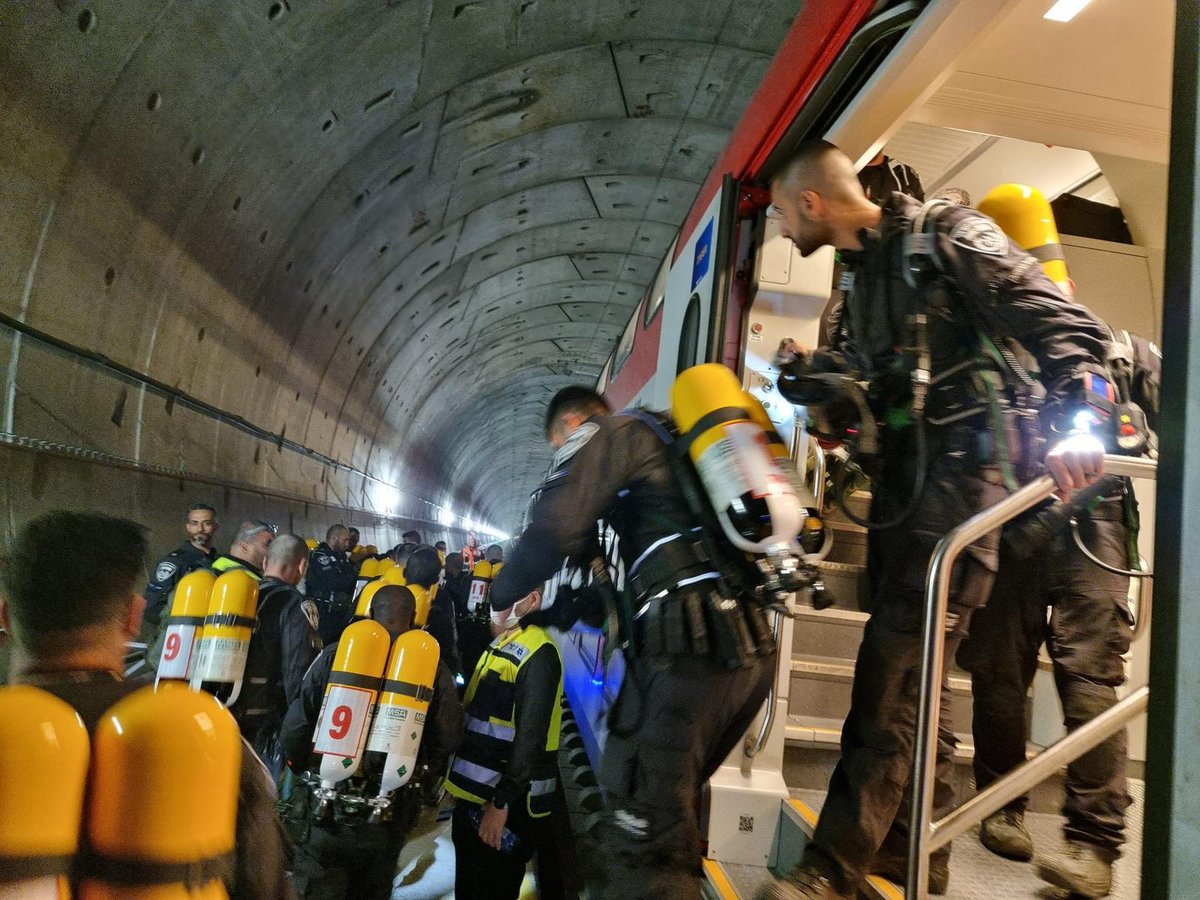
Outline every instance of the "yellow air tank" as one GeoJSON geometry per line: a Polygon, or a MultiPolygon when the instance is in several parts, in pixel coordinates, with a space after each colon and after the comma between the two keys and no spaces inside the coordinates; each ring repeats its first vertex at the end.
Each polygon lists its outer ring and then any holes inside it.
{"type": "Polygon", "coordinates": [[[369,618],[348,625],[341,636],[314,736],[314,751],[323,755],[320,767],[321,787],[330,791],[340,782],[354,775],[360,767],[368,728],[390,652],[390,635],[381,625],[369,618]]]}
{"type": "Polygon", "coordinates": [[[414,625],[421,629],[427,624],[431,607],[437,591],[436,585],[428,589],[417,585],[406,585],[414,596],[415,604],[414,625]]]}
{"type": "Polygon", "coordinates": [[[488,601],[493,574],[493,565],[486,560],[482,560],[473,567],[467,604],[468,611],[472,615],[481,615],[483,608],[488,601]]]}
{"type": "Polygon", "coordinates": [[[359,594],[356,605],[355,614],[356,617],[365,618],[370,616],[371,608],[371,602],[375,594],[388,583],[380,579],[376,579],[368,583],[359,594]]]}
{"type": "Polygon", "coordinates": [[[0,896],[44,900],[65,900],[71,896],[67,878],[78,846],[89,761],[89,740],[86,728],[72,706],[49,693],[30,686],[0,687],[0,896]]]}
{"type": "Polygon", "coordinates": [[[80,893],[82,900],[222,900],[228,896],[221,878],[225,858],[234,848],[240,778],[242,744],[236,722],[214,697],[168,681],[156,687],[144,688],[118,702],[107,712],[96,729],[87,819],[88,844],[97,858],[86,873],[80,893]],[[136,884],[125,874],[136,876],[136,884]]]}
{"type": "Polygon", "coordinates": [[[232,569],[220,575],[213,584],[202,634],[198,644],[196,664],[189,681],[193,689],[203,689],[220,696],[227,707],[235,703],[240,693],[249,646],[256,620],[258,584],[246,570],[232,569]]]}
{"type": "Polygon", "coordinates": [[[805,556],[820,556],[826,542],[826,534],[821,513],[817,506],[816,498],[799,477],[792,460],[786,443],[775,428],[762,404],[750,392],[744,392],[746,407],[752,419],[763,431],[767,437],[769,449],[779,468],[791,478],[793,490],[803,506],[804,518],[798,539],[805,556]]]}
{"type": "Polygon", "coordinates": [[[382,576],[395,567],[395,562],[389,557],[386,556],[378,561],[378,575],[382,576]]]}
{"type": "Polygon", "coordinates": [[[978,210],[993,219],[1012,240],[1040,261],[1047,276],[1061,288],[1071,293],[1069,275],[1056,224],[1050,204],[1042,193],[1032,186],[1011,183],[997,186],[990,191],[977,206],[978,210]]]}
{"type": "Polygon", "coordinates": [[[384,572],[381,576],[381,580],[386,583],[403,586],[406,584],[405,577],[405,566],[393,565],[384,572]]]}
{"type": "Polygon", "coordinates": [[[319,543],[316,539],[310,538],[305,540],[305,544],[308,546],[309,550],[316,550],[319,545],[319,543]]]}
{"type": "Polygon", "coordinates": [[[367,752],[384,754],[380,788],[374,805],[378,808],[390,793],[409,781],[415,768],[427,713],[432,696],[440,654],[439,645],[433,637],[421,630],[411,630],[399,636],[392,647],[377,713],[367,744],[367,752]]]}
{"type": "Polygon", "coordinates": [[[196,659],[195,651],[208,610],[212,589],[217,576],[209,570],[199,569],[185,575],[176,586],[169,615],[167,619],[164,640],[157,672],[158,680],[187,680],[191,677],[196,659]]]}
{"type": "Polygon", "coordinates": [[[378,577],[380,573],[379,561],[369,557],[363,560],[359,570],[358,577],[362,579],[370,579],[378,577]]]}
{"type": "Polygon", "coordinates": [[[761,553],[790,544],[803,526],[804,510],[787,472],[771,453],[767,436],[753,418],[746,395],[733,371],[720,364],[705,364],[683,371],[673,385],[671,395],[673,418],[725,534],[734,545],[747,552],[761,553]]]}

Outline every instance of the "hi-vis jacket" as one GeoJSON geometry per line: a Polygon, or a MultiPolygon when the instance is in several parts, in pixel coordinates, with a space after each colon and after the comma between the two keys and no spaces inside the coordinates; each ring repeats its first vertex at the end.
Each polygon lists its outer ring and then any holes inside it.
{"type": "Polygon", "coordinates": [[[526,795],[529,815],[539,818],[550,814],[558,779],[557,758],[561,726],[562,664],[558,649],[546,630],[537,626],[522,626],[495,639],[478,664],[466,693],[466,730],[462,746],[452,761],[445,788],[456,797],[481,804],[490,800],[505,806],[526,795]]]}

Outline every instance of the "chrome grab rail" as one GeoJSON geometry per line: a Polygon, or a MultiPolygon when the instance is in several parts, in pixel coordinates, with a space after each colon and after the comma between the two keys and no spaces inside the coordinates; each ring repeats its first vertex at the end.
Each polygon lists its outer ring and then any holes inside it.
{"type": "MultiPolygon", "coordinates": [[[[945,659],[944,633],[949,605],[949,585],[954,561],[970,544],[1054,494],[1057,484],[1046,474],[948,532],[936,546],[928,568],[919,696],[914,745],[914,763],[906,893],[909,900],[926,900],[928,893],[929,855],[1046,777],[1054,768],[1075,759],[1122,728],[1146,707],[1149,689],[1145,686],[998,781],[978,796],[939,821],[932,820],[941,693],[945,659]]],[[[1110,475],[1155,479],[1156,463],[1131,457],[1105,456],[1105,471],[1110,475]]]]}

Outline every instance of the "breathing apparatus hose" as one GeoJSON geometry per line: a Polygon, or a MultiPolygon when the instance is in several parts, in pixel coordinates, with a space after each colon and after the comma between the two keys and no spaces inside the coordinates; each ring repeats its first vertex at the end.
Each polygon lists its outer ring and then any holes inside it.
{"type": "Polygon", "coordinates": [[[1133,578],[1154,578],[1154,572],[1129,569],[1122,569],[1107,563],[1095,556],[1086,545],[1080,532],[1078,518],[1073,517],[1069,520],[1074,540],[1078,548],[1089,561],[1108,572],[1121,576],[1133,578]]]}
{"type": "Polygon", "coordinates": [[[927,452],[924,416],[918,415],[913,418],[916,431],[916,457],[917,469],[911,497],[902,511],[896,516],[884,522],[875,522],[859,517],[849,509],[845,488],[846,471],[850,466],[862,471],[855,461],[853,452],[848,459],[834,486],[838,504],[842,511],[852,523],[869,530],[885,530],[898,526],[908,519],[916,510],[925,486],[926,474],[927,452]]]}

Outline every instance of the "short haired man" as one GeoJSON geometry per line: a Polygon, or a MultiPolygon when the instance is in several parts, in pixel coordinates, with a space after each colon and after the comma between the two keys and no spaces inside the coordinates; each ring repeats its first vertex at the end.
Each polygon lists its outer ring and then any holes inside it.
{"type": "Polygon", "coordinates": [[[346,552],[353,553],[360,543],[361,538],[360,531],[358,528],[351,526],[347,528],[349,540],[346,552]]]}
{"type": "Polygon", "coordinates": [[[499,544],[492,544],[485,550],[485,559],[494,565],[497,563],[502,563],[504,559],[504,552],[503,547],[499,544]]]}
{"type": "MultiPolygon", "coordinates": [[[[366,808],[337,812],[330,820],[316,821],[310,808],[299,814],[309,817],[304,839],[298,844],[293,874],[294,883],[305,898],[352,898],[366,900],[387,900],[391,894],[399,853],[419,811],[421,782],[444,771],[447,760],[462,740],[463,714],[450,670],[440,661],[420,747],[414,779],[395,793],[391,820],[370,824],[366,808]]],[[[314,733],[337,652],[337,643],[324,648],[303,678],[300,694],[290,704],[280,737],[290,767],[296,772],[319,771],[319,758],[312,754],[314,733]]],[[[385,628],[393,639],[414,627],[415,599],[406,586],[386,585],[377,591],[371,603],[371,617],[385,628]]],[[[305,786],[297,786],[299,799],[307,798],[305,786]]]]}
{"type": "Polygon", "coordinates": [[[282,754],[278,749],[278,731],[290,703],[299,693],[304,674],[320,651],[322,645],[317,629],[318,614],[314,603],[296,589],[308,567],[309,550],[304,540],[290,533],[274,537],[267,551],[263,578],[259,586],[255,629],[250,643],[240,696],[231,709],[244,735],[277,778],[282,767],[282,754]]]}
{"type": "MultiPolygon", "coordinates": [[[[136,589],[142,575],[146,545],[143,527],[128,520],[93,514],[58,511],[42,515],[27,524],[10,544],[3,565],[4,596],[0,601],[0,627],[11,631],[15,645],[11,683],[30,684],[54,694],[74,707],[91,733],[111,705],[144,685],[122,679],[125,642],[137,632],[145,602],[136,589]],[[61,547],[71,547],[71,565],[62,566],[61,547]]],[[[273,790],[268,775],[249,748],[243,747],[234,871],[224,884],[231,898],[274,900],[293,896],[285,873],[289,853],[273,809],[273,790]]]]}
{"type": "Polygon", "coordinates": [[[209,565],[217,556],[212,542],[219,526],[214,508],[206,503],[194,503],[188,509],[183,524],[189,540],[159,560],[143,593],[146,600],[146,609],[143,619],[145,625],[157,629],[167,605],[168,598],[175,586],[182,577],[192,571],[209,565]]]}
{"type": "Polygon", "coordinates": [[[494,619],[562,568],[565,559],[584,569],[600,556],[596,521],[602,520],[619,534],[619,549],[629,575],[621,629],[629,638],[625,676],[610,718],[599,779],[610,804],[602,828],[600,861],[605,870],[604,896],[697,896],[701,890],[698,802],[702,786],[743,738],[769,691],[775,674],[775,645],[762,603],[744,577],[734,581],[733,545],[715,528],[706,538],[713,555],[677,538],[702,525],[702,511],[693,510],[678,479],[667,432],[658,417],[610,413],[604,399],[585,386],[561,390],[550,402],[545,419],[546,436],[556,450],[554,479],[541,493],[530,514],[530,523],[489,591],[494,619]]]}
{"type": "Polygon", "coordinates": [[[542,592],[535,590],[512,606],[512,616],[478,662],[466,692],[466,735],[447,776],[446,789],[457,798],[451,827],[456,857],[455,895],[462,898],[487,897],[496,900],[517,900],[528,862],[541,846],[549,846],[547,824],[553,812],[558,781],[557,754],[560,734],[563,668],[559,651],[548,631],[528,618],[541,608],[542,592]],[[503,849],[507,833],[516,837],[516,847],[503,849]]]}
{"type": "MultiPolygon", "coordinates": [[[[1036,259],[1011,243],[995,223],[975,210],[951,205],[928,208],[897,191],[880,207],[867,198],[847,154],[825,141],[800,148],[771,181],[772,202],[783,219],[781,231],[806,256],[829,244],[840,252],[848,265],[846,301],[827,345],[786,365],[778,383],[784,398],[809,405],[827,398],[813,387],[831,372],[868,385],[870,410],[863,423],[880,430],[869,542],[873,572],[873,608],[858,655],[851,708],[843,731],[842,754],[802,863],[769,890],[771,898],[794,900],[854,894],[869,871],[904,881],[907,838],[902,809],[911,771],[921,654],[926,566],[936,543],[954,527],[1003,498],[1040,468],[1034,443],[1015,438],[1030,431],[1022,414],[1034,402],[997,347],[1011,337],[1038,359],[1049,408],[1083,411],[1105,388],[1107,337],[1103,324],[1067,298],[1043,273],[1036,259]],[[923,242],[909,241],[919,219],[923,242]]],[[[947,654],[953,654],[975,611],[989,599],[996,571],[1000,533],[998,528],[975,542],[958,560],[944,639],[947,654]]],[[[1073,434],[1047,450],[1045,464],[1065,494],[1094,481],[1103,469],[1103,446],[1088,434],[1073,434]]],[[[944,728],[938,743],[934,816],[942,816],[953,802],[953,742],[944,728]]],[[[930,858],[930,893],[948,890],[949,846],[930,858]]]]}
{"type": "Polygon", "coordinates": [[[270,544],[278,530],[276,526],[260,520],[246,520],[241,523],[228,552],[219,556],[210,564],[210,568],[218,574],[234,569],[246,570],[257,582],[262,576],[262,570],[270,544]]]}
{"type": "Polygon", "coordinates": [[[422,542],[422,536],[420,532],[416,530],[410,530],[402,533],[402,541],[405,543],[411,543],[419,546],[422,542]]]}
{"type": "Polygon", "coordinates": [[[319,631],[322,641],[327,645],[336,642],[353,615],[353,600],[356,577],[355,567],[347,556],[350,539],[350,530],[342,524],[335,524],[328,529],[325,539],[311,553],[305,584],[307,596],[316,603],[319,615],[319,631]]]}
{"type": "Polygon", "coordinates": [[[478,536],[474,531],[469,531],[467,542],[460,552],[462,559],[464,571],[471,572],[474,568],[475,564],[483,558],[483,554],[478,536]]]}

